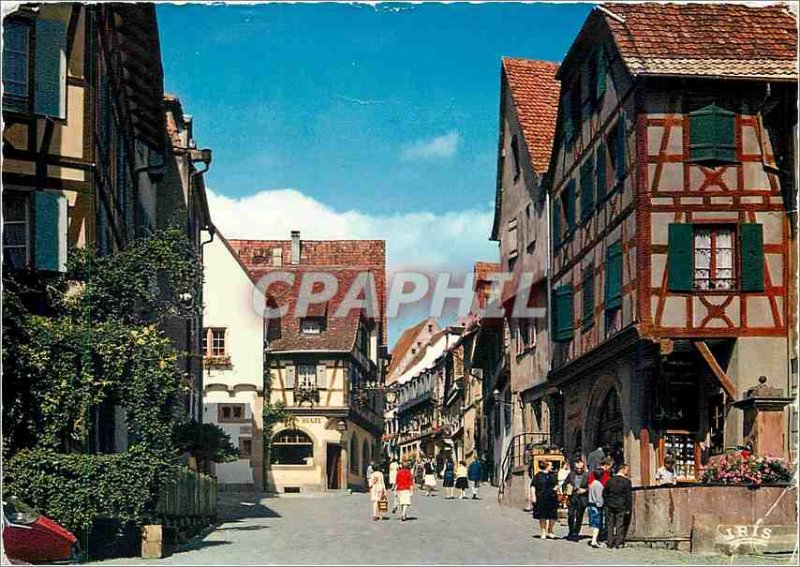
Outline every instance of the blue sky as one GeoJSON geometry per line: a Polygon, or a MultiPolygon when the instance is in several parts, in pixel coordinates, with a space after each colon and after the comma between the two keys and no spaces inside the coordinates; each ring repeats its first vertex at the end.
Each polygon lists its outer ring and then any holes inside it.
{"type": "Polygon", "coordinates": [[[299,228],[307,238],[386,238],[391,269],[414,264],[467,270],[474,260],[497,260],[496,244],[488,242],[496,174],[500,57],[511,56],[558,61],[563,57],[592,6],[588,4],[494,4],[355,5],[341,4],[189,5],[158,5],[166,90],[179,96],[194,119],[197,143],[214,149],[214,162],[205,180],[212,191],[212,217],[227,235],[255,238],[288,237],[288,228],[299,228]],[[236,219],[249,213],[246,224],[236,219]]]}

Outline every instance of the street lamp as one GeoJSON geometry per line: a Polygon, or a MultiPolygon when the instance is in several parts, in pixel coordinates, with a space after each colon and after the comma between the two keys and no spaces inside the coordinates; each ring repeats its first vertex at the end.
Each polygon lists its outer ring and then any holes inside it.
{"type": "Polygon", "coordinates": [[[343,432],[346,431],[347,427],[346,421],[340,419],[337,423],[336,427],[339,432],[343,432]]]}

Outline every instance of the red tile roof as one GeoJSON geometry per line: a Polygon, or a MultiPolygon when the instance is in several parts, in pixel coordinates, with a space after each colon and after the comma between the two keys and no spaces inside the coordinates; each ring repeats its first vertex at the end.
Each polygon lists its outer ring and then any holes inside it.
{"type": "Polygon", "coordinates": [[[337,240],[323,241],[301,240],[300,264],[291,264],[291,240],[242,240],[230,239],[228,244],[256,282],[267,273],[279,271],[291,272],[297,275],[293,285],[273,284],[268,290],[279,306],[289,305],[289,314],[281,319],[281,337],[271,343],[275,351],[311,350],[348,351],[353,347],[361,312],[353,309],[344,317],[335,317],[341,302],[360,273],[371,272],[375,280],[382,336],[379,342],[384,345],[386,341],[386,269],[385,240],[337,240]],[[319,335],[310,335],[299,332],[300,319],[293,315],[300,287],[301,275],[306,272],[319,272],[332,274],[338,282],[337,293],[323,306],[310,306],[308,316],[320,315],[321,309],[327,313],[327,328],[319,335]],[[273,251],[276,247],[281,250],[282,266],[273,266],[273,251]]]}
{"type": "Polygon", "coordinates": [[[626,65],[633,74],[727,76],[788,79],[796,77],[797,39],[797,17],[784,5],[749,6],[738,4],[706,3],[671,4],[643,3],[607,3],[595,11],[603,16],[626,65]]]}
{"type": "Polygon", "coordinates": [[[556,124],[559,96],[559,82],[556,78],[558,63],[504,57],[502,61],[503,71],[512,96],[531,162],[536,172],[541,175],[548,170],[556,124]]]}
{"type": "MultiPolygon", "coordinates": [[[[317,335],[300,332],[300,318],[294,315],[302,279],[300,275],[307,270],[299,269],[292,270],[298,275],[291,286],[283,283],[275,283],[269,287],[270,295],[275,301],[277,307],[288,306],[288,314],[280,319],[280,337],[272,341],[270,345],[271,350],[276,352],[315,351],[348,352],[354,348],[358,327],[362,314],[361,310],[352,309],[342,316],[336,316],[336,312],[350,287],[362,270],[337,269],[329,268],[323,271],[334,276],[338,284],[337,294],[325,304],[310,305],[307,314],[310,318],[325,315],[325,328],[317,335]]],[[[257,278],[272,270],[255,270],[253,274],[257,278]]],[[[316,268],[308,271],[319,272],[316,268]]]]}
{"type": "Polygon", "coordinates": [[[500,272],[501,268],[499,263],[485,262],[479,262],[474,263],[475,281],[476,283],[487,280],[489,274],[495,274],[500,272]]]}
{"type": "Polygon", "coordinates": [[[392,349],[392,359],[386,373],[386,383],[388,384],[394,381],[401,372],[410,365],[410,361],[401,369],[400,364],[408,351],[414,344],[418,335],[425,327],[428,323],[430,318],[425,318],[417,324],[404,330],[392,349]]]}

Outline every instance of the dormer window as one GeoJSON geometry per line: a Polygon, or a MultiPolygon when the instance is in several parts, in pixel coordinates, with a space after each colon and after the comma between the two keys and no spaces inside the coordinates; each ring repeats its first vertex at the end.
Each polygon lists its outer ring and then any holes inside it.
{"type": "Polygon", "coordinates": [[[323,322],[321,318],[302,318],[300,324],[300,329],[301,333],[311,335],[318,335],[322,333],[323,327],[323,322]]]}

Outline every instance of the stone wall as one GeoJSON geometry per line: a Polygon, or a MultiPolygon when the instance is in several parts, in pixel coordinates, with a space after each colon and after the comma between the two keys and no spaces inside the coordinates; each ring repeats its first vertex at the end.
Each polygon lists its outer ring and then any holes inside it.
{"type": "MultiPolygon", "coordinates": [[[[721,551],[720,546],[728,539],[734,540],[737,534],[746,532],[749,537],[761,538],[764,545],[776,545],[777,536],[769,543],[770,536],[787,531],[787,527],[793,527],[792,531],[796,530],[798,512],[795,491],[782,486],[766,486],[755,489],[739,486],[696,485],[671,487],[637,487],[633,493],[633,511],[627,540],[655,543],[673,543],[679,547],[690,548],[694,551],[721,551]],[[765,540],[764,528],[770,529],[765,540]]],[[[752,547],[752,540],[747,546],[752,547]]]]}

